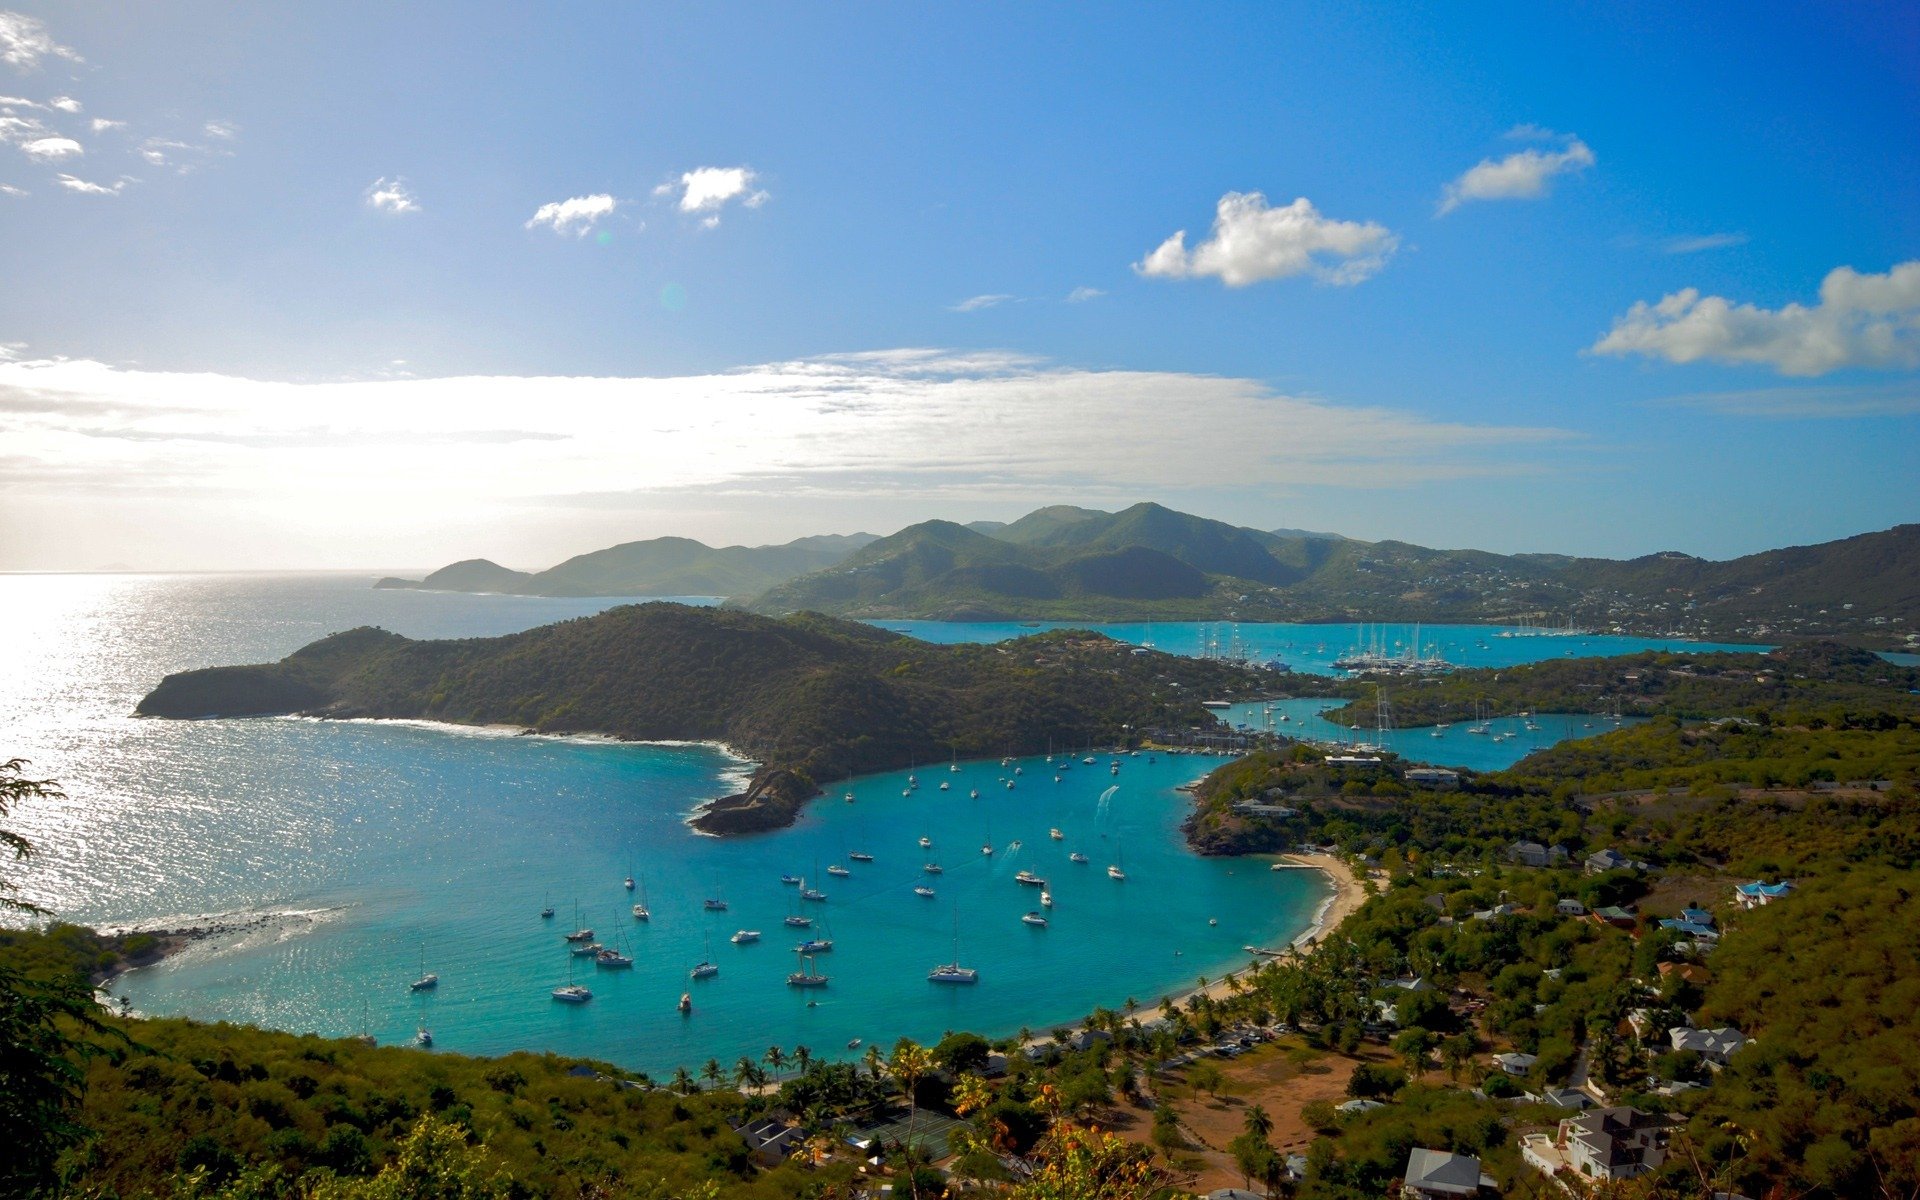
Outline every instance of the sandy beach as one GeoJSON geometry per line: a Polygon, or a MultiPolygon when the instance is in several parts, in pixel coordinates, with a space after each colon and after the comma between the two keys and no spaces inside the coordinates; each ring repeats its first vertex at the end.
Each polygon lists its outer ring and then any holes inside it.
{"type": "MultiPolygon", "coordinates": [[[[1325,853],[1276,855],[1280,869],[1316,870],[1325,875],[1334,889],[1315,911],[1313,922],[1292,940],[1286,950],[1291,952],[1303,949],[1335,929],[1367,899],[1367,893],[1361,879],[1347,863],[1334,855],[1325,853]]],[[[1229,995],[1231,981],[1246,969],[1240,968],[1209,982],[1204,991],[1210,998],[1219,999],[1229,995]]],[[[1170,996],[1174,1003],[1182,1005],[1202,988],[1189,988],[1170,996]]]]}

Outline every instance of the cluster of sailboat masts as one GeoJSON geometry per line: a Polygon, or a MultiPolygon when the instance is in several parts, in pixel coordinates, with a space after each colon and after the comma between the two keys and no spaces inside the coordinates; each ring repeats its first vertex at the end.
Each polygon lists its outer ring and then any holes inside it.
{"type": "Polygon", "coordinates": [[[1363,629],[1362,642],[1331,664],[1335,669],[1354,674],[1406,676],[1418,677],[1445,674],[1458,668],[1443,658],[1437,646],[1424,653],[1420,650],[1420,626],[1415,624],[1409,645],[1389,647],[1386,626],[1375,627],[1370,634],[1363,629]]]}
{"type": "MultiPolygon", "coordinates": [[[[1063,781],[1063,773],[1073,769],[1073,758],[1071,754],[1056,757],[1050,747],[1044,761],[1053,772],[1053,782],[1057,784],[1063,781]]],[[[1016,788],[1016,778],[1024,775],[1024,769],[1009,756],[1001,760],[1001,768],[1011,768],[1011,775],[998,779],[1008,791],[1016,788]]],[[[901,793],[902,797],[910,797],[920,789],[917,774],[910,772],[901,793]]],[[[1097,766],[1098,757],[1089,751],[1081,761],[1084,766],[1097,766]]],[[[851,804],[857,801],[856,793],[849,787],[843,795],[844,802],[851,804]]],[[[1120,762],[1116,756],[1109,764],[1110,775],[1120,774],[1120,762]]],[[[950,773],[960,773],[956,752],[949,768],[950,773]]],[[[951,791],[951,781],[941,780],[937,791],[951,791]]],[[[977,787],[969,790],[969,798],[977,800],[981,794],[977,787]]],[[[1126,751],[1127,756],[1135,756],[1139,751],[1126,751]]],[[[1155,760],[1149,755],[1149,763],[1155,760]]]]}

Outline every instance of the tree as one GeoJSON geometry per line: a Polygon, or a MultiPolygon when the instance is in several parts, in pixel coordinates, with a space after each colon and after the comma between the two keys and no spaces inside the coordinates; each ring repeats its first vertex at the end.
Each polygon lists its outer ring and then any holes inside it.
{"type": "Polygon", "coordinates": [[[797,1045],[793,1052],[793,1058],[803,1076],[807,1074],[813,1057],[810,1048],[804,1045],[797,1045]]]}
{"type": "Polygon", "coordinates": [[[1259,1176],[1264,1178],[1267,1173],[1267,1161],[1273,1157],[1273,1151],[1263,1139],[1249,1132],[1235,1136],[1229,1143],[1229,1150],[1233,1156],[1236,1164],[1243,1171],[1243,1183],[1249,1188],[1254,1177],[1259,1176]]]}
{"type": "Polygon", "coordinates": [[[1010,1190],[1014,1200],[1141,1200],[1160,1194],[1175,1182],[1169,1173],[1153,1164],[1149,1152],[1116,1136],[1064,1122],[1054,1128],[1034,1151],[1035,1170],[1031,1178],[1010,1190]]]}
{"type": "MultiPolygon", "coordinates": [[[[84,1090],[84,1059],[97,1051],[85,1036],[111,1033],[98,1022],[88,980],[66,972],[46,976],[0,967],[0,1126],[9,1150],[0,1156],[0,1195],[33,1194],[52,1185],[56,1158],[62,1149],[78,1141],[86,1132],[71,1118],[84,1090]]],[[[54,781],[26,778],[24,759],[14,758],[0,764],[0,818],[8,815],[11,806],[27,799],[61,799],[64,794],[54,781]]],[[[16,897],[13,882],[0,876],[0,910],[41,916],[46,910],[16,897]]],[[[14,860],[25,860],[35,852],[30,840],[0,827],[0,849],[11,850],[14,860]]]]}
{"type": "MultiPolygon", "coordinates": [[[[932,1066],[932,1058],[927,1050],[909,1038],[902,1037],[896,1044],[888,1060],[889,1071],[903,1085],[910,1108],[907,1137],[909,1153],[912,1149],[913,1128],[917,1118],[917,1084],[932,1066]]],[[[910,1175],[909,1180],[912,1193],[917,1200],[919,1191],[917,1175],[910,1175]]]]}
{"type": "Polygon", "coordinates": [[[966,1032],[948,1033],[933,1049],[932,1053],[935,1060],[947,1070],[957,1073],[967,1071],[979,1071],[985,1068],[990,1050],[990,1046],[986,1039],[976,1034],[966,1032]]]}
{"type": "Polygon", "coordinates": [[[1410,1076],[1417,1079],[1426,1068],[1434,1039],[1432,1034],[1426,1029],[1416,1027],[1406,1029],[1396,1035],[1392,1043],[1392,1049],[1405,1061],[1410,1076]]]}
{"type": "Polygon", "coordinates": [[[1262,1105],[1255,1104],[1248,1109],[1243,1122],[1245,1132],[1263,1141],[1269,1137],[1273,1128],[1273,1121],[1262,1105]]]}
{"type": "Polygon", "coordinates": [[[470,1144],[462,1127],[429,1113],[422,1116],[401,1146],[399,1154],[371,1179],[335,1179],[323,1183],[312,1192],[312,1200],[507,1200],[513,1190],[507,1171],[483,1145],[470,1144]]]}
{"type": "Polygon", "coordinates": [[[776,1074],[786,1061],[787,1056],[783,1048],[777,1045],[772,1045],[764,1052],[763,1059],[776,1074]]]}
{"type": "Polygon", "coordinates": [[[709,1058],[702,1068],[701,1075],[708,1083],[717,1086],[726,1075],[717,1058],[709,1058]]]}

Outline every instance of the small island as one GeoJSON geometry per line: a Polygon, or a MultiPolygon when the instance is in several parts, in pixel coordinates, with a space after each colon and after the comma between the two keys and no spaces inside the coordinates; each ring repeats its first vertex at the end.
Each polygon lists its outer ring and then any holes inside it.
{"type": "Polygon", "coordinates": [[[703,832],[732,836],[791,825],[808,799],[847,776],[960,757],[997,756],[1134,740],[1152,730],[1184,730],[1216,724],[1202,701],[1252,699],[1272,689],[1272,673],[1233,663],[1205,661],[1145,650],[1085,631],[1051,631],[995,645],[935,645],[861,624],[808,613],[784,618],[659,602],[630,606],[498,638],[422,642],[376,628],[358,628],[321,639],[276,663],[208,668],[169,675],[138,704],[139,716],[184,719],[298,714],[334,718],[428,719],[468,725],[508,725],[543,734],[595,734],[630,741],[714,741],[760,764],[744,791],[708,804],[692,822],[703,832]]]}

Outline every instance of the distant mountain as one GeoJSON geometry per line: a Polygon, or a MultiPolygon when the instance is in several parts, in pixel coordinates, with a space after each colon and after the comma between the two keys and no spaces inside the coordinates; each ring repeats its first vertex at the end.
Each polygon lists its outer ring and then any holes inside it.
{"type": "Polygon", "coordinates": [[[577,556],[539,573],[515,572],[484,559],[469,560],[442,568],[418,582],[389,578],[378,581],[376,587],[554,596],[746,596],[759,593],[786,580],[833,565],[876,539],[870,534],[808,536],[783,545],[713,548],[692,539],[667,537],[627,543],[577,556]]]}
{"type": "Polygon", "coordinates": [[[1895,648],[1920,626],[1920,524],[1823,544],[1772,551],[1720,563],[1668,553],[1623,561],[1544,554],[1504,555],[1474,550],[1438,550],[1395,541],[1369,543],[1315,532],[1260,532],[1144,503],[1113,513],[1068,506],[1045,507],[989,533],[944,521],[925,522],[873,542],[832,567],[783,582],[747,604],[758,612],[815,611],[865,618],[1121,620],[1125,619],[1504,622],[1757,640],[1839,635],[1863,644],[1895,648]]]}
{"type": "Polygon", "coordinates": [[[167,675],[137,706],[142,717],[194,718],[303,714],[326,717],[424,718],[470,724],[510,724],[550,733],[599,733],[627,739],[718,739],[763,762],[746,791],[716,803],[695,822],[712,833],[739,833],[789,824],[807,798],[849,776],[945,758],[1037,753],[1047,745],[1105,744],[1126,730],[1206,724],[1202,698],[1249,698],[1260,693],[1262,675],[1235,665],[1155,653],[1077,631],[1041,634],[1000,645],[942,646],[813,613],[777,620],[739,611],[650,602],[488,640],[416,641],[373,627],[350,630],[310,644],[277,663],[210,668],[167,675]]]}

